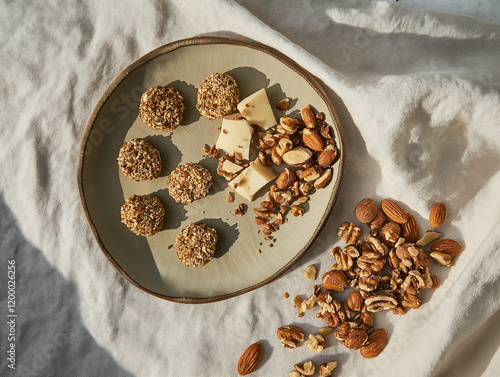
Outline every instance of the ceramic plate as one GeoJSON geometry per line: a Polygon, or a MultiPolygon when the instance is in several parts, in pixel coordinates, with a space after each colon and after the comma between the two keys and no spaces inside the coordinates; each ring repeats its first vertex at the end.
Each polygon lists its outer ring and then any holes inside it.
{"type": "MultiPolygon", "coordinates": [[[[263,45],[234,39],[215,37],[199,37],[173,42],[148,53],[125,69],[106,90],[90,117],[81,145],[78,170],[78,181],[82,205],[92,232],[106,257],[127,281],[155,296],[175,302],[200,303],[221,300],[244,293],[268,283],[279,276],[295,263],[307,250],[319,232],[334,204],[340,188],[344,157],[341,129],[333,106],[323,90],[312,76],[290,59],[275,50],[263,45]],[[297,116],[303,106],[309,104],[318,111],[324,113],[326,121],[332,128],[340,154],[333,167],[333,179],[328,185],[312,194],[303,217],[288,216],[288,220],[275,235],[274,248],[255,231],[259,229],[254,222],[253,210],[265,197],[267,189],[260,190],[252,203],[235,194],[233,203],[227,203],[226,198],[231,189],[216,172],[217,159],[204,156],[203,145],[215,145],[221,121],[212,121],[200,116],[195,108],[197,89],[204,79],[214,72],[226,72],[237,81],[241,99],[264,87],[272,105],[286,97],[291,99],[291,107],[286,113],[297,116]],[[182,124],[173,132],[157,132],[146,126],[138,116],[138,107],[141,94],[149,88],[158,85],[176,87],[184,98],[186,108],[182,124]],[[185,267],[178,259],[173,244],[178,233],[184,226],[200,220],[217,230],[219,238],[214,259],[202,268],[185,267]],[[159,197],[167,210],[163,230],[149,238],[134,235],[120,221],[120,207],[129,196],[151,193],[159,197]],[[122,143],[136,137],[148,140],[160,151],[163,163],[162,175],[157,179],[145,182],[136,182],[124,176],[118,168],[117,157],[122,143]],[[167,194],[167,175],[178,165],[188,162],[198,163],[210,170],[213,177],[213,184],[207,197],[187,205],[177,203],[167,194]],[[240,202],[248,205],[247,213],[241,217],[232,214],[240,202]]],[[[277,119],[284,113],[274,108],[277,119]]]]}

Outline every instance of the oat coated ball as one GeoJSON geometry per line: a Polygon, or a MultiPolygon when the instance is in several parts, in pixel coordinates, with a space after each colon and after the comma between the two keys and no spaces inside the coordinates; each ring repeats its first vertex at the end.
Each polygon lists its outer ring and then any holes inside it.
{"type": "Polygon", "coordinates": [[[147,90],[141,97],[139,108],[139,116],[149,127],[157,131],[171,131],[177,128],[183,119],[183,114],[185,107],[183,102],[183,98],[174,86],[169,88],[160,86],[156,86],[147,90]]]}
{"type": "Polygon", "coordinates": [[[148,237],[153,235],[160,231],[163,226],[165,210],[158,197],[149,194],[147,195],[136,195],[134,194],[126,200],[125,204],[121,208],[121,222],[131,231],[137,235],[148,237]]]}
{"type": "Polygon", "coordinates": [[[212,184],[212,177],[209,171],[205,168],[198,164],[188,163],[184,165],[179,165],[168,177],[168,182],[167,184],[170,196],[180,203],[187,204],[204,197],[208,194],[209,189],[212,184]]]}
{"type": "Polygon", "coordinates": [[[209,227],[200,222],[198,223],[192,223],[181,230],[178,236],[177,235],[175,246],[177,250],[177,255],[180,261],[187,266],[196,267],[201,267],[207,264],[214,256],[218,237],[215,229],[209,227]]]}
{"type": "Polygon", "coordinates": [[[221,119],[224,116],[236,113],[240,95],[238,87],[234,79],[226,73],[214,73],[206,78],[200,86],[197,93],[197,102],[196,107],[201,115],[211,120],[221,119]]]}
{"type": "Polygon", "coordinates": [[[136,181],[140,181],[151,180],[159,177],[162,167],[162,162],[160,157],[160,153],[152,144],[147,141],[142,139],[134,138],[129,141],[124,143],[119,152],[118,161],[119,166],[124,175],[136,181]]]}

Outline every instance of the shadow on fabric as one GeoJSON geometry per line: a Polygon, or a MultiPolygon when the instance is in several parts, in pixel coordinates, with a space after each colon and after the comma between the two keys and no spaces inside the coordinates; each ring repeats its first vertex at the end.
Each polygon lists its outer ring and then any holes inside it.
{"type": "MultiPolygon", "coordinates": [[[[7,287],[7,261],[15,260],[15,274],[16,290],[15,297],[16,325],[15,330],[16,370],[8,370],[6,357],[0,358],[0,369],[9,375],[26,377],[41,376],[63,377],[70,376],[98,376],[131,377],[132,375],[121,368],[105,350],[97,344],[85,327],[80,314],[78,294],[75,285],[66,281],[62,275],[48,263],[41,252],[27,241],[21,232],[12,213],[6,205],[2,194],[0,194],[0,212],[1,216],[0,229],[0,249],[2,253],[0,283],[2,287],[7,287]]],[[[7,326],[0,326],[0,335],[2,356],[6,352],[7,326]]],[[[7,307],[2,288],[2,314],[7,307]]]]}

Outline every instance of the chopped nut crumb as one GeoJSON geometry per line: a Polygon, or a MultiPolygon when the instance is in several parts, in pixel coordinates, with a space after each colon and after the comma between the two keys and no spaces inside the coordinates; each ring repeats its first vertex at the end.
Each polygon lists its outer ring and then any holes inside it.
{"type": "Polygon", "coordinates": [[[246,210],[246,205],[245,205],[242,203],[238,205],[238,206],[235,210],[234,215],[241,216],[243,216],[245,214],[246,210]]]}
{"type": "Polygon", "coordinates": [[[287,292],[284,293],[284,298],[289,298],[289,293],[287,292]]]}

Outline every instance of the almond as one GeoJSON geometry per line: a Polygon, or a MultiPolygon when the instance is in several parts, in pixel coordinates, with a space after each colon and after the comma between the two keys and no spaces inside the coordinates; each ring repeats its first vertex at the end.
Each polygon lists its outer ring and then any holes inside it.
{"type": "Polygon", "coordinates": [[[430,253],[430,257],[432,258],[438,263],[442,265],[447,267],[451,267],[452,263],[452,256],[444,252],[436,251],[434,251],[430,253]]]}
{"type": "Polygon", "coordinates": [[[322,138],[318,132],[314,129],[309,128],[305,128],[303,131],[302,136],[302,140],[306,146],[315,151],[323,151],[324,147],[324,142],[322,138]]]}
{"type": "Polygon", "coordinates": [[[258,342],[249,346],[244,352],[241,356],[238,363],[238,372],[241,376],[250,374],[255,370],[262,357],[262,345],[258,342]]]}
{"type": "Polygon", "coordinates": [[[324,274],[322,278],[322,283],[323,287],[327,290],[342,291],[347,287],[348,283],[347,277],[343,271],[337,270],[332,270],[334,271],[329,271],[324,274]]]}
{"type": "Polygon", "coordinates": [[[389,199],[384,199],[381,203],[382,209],[386,216],[392,220],[398,223],[403,224],[408,221],[408,214],[400,205],[393,201],[389,199]]]}
{"type": "Polygon", "coordinates": [[[380,354],[384,347],[387,337],[387,333],[385,329],[377,329],[369,334],[367,344],[360,348],[360,352],[363,357],[367,358],[371,358],[375,357],[380,354]]]}
{"type": "Polygon", "coordinates": [[[457,241],[450,239],[441,239],[443,240],[438,240],[433,243],[430,248],[431,248],[431,252],[438,252],[445,253],[453,257],[455,256],[461,251],[462,247],[457,241]]]}
{"type": "Polygon", "coordinates": [[[363,223],[368,223],[372,221],[376,218],[378,213],[378,209],[376,203],[372,199],[366,198],[359,202],[355,209],[355,215],[358,220],[363,223]]]}
{"type": "Polygon", "coordinates": [[[336,157],[336,150],[332,149],[324,149],[319,155],[317,159],[318,163],[322,168],[326,168],[330,166],[332,164],[336,157]]]}
{"type": "Polygon", "coordinates": [[[446,207],[444,203],[436,203],[432,208],[430,212],[429,218],[429,222],[432,228],[436,228],[441,226],[444,224],[446,217],[446,207]]]}
{"type": "Polygon", "coordinates": [[[289,98],[285,98],[281,100],[276,104],[276,108],[280,110],[287,110],[289,108],[290,104],[290,100],[289,98]]]}
{"type": "Polygon", "coordinates": [[[316,119],[309,105],[306,105],[301,111],[301,115],[306,127],[310,128],[311,127],[315,127],[317,123],[316,124],[316,119]]]}
{"type": "Polygon", "coordinates": [[[427,230],[424,234],[416,243],[417,246],[425,246],[430,243],[442,236],[442,233],[431,230],[427,230]]]}
{"type": "Polygon", "coordinates": [[[356,311],[361,311],[364,301],[364,300],[359,290],[353,290],[348,297],[347,304],[350,309],[356,311]]]}
{"type": "Polygon", "coordinates": [[[283,157],[283,161],[289,165],[299,165],[303,164],[309,160],[313,155],[313,152],[307,148],[303,147],[296,147],[283,154],[282,159],[283,157]]]}
{"type": "Polygon", "coordinates": [[[418,224],[415,218],[412,214],[408,213],[407,214],[408,220],[406,223],[402,224],[402,236],[409,242],[410,242],[414,243],[418,241],[420,236],[420,232],[418,224]]]}

